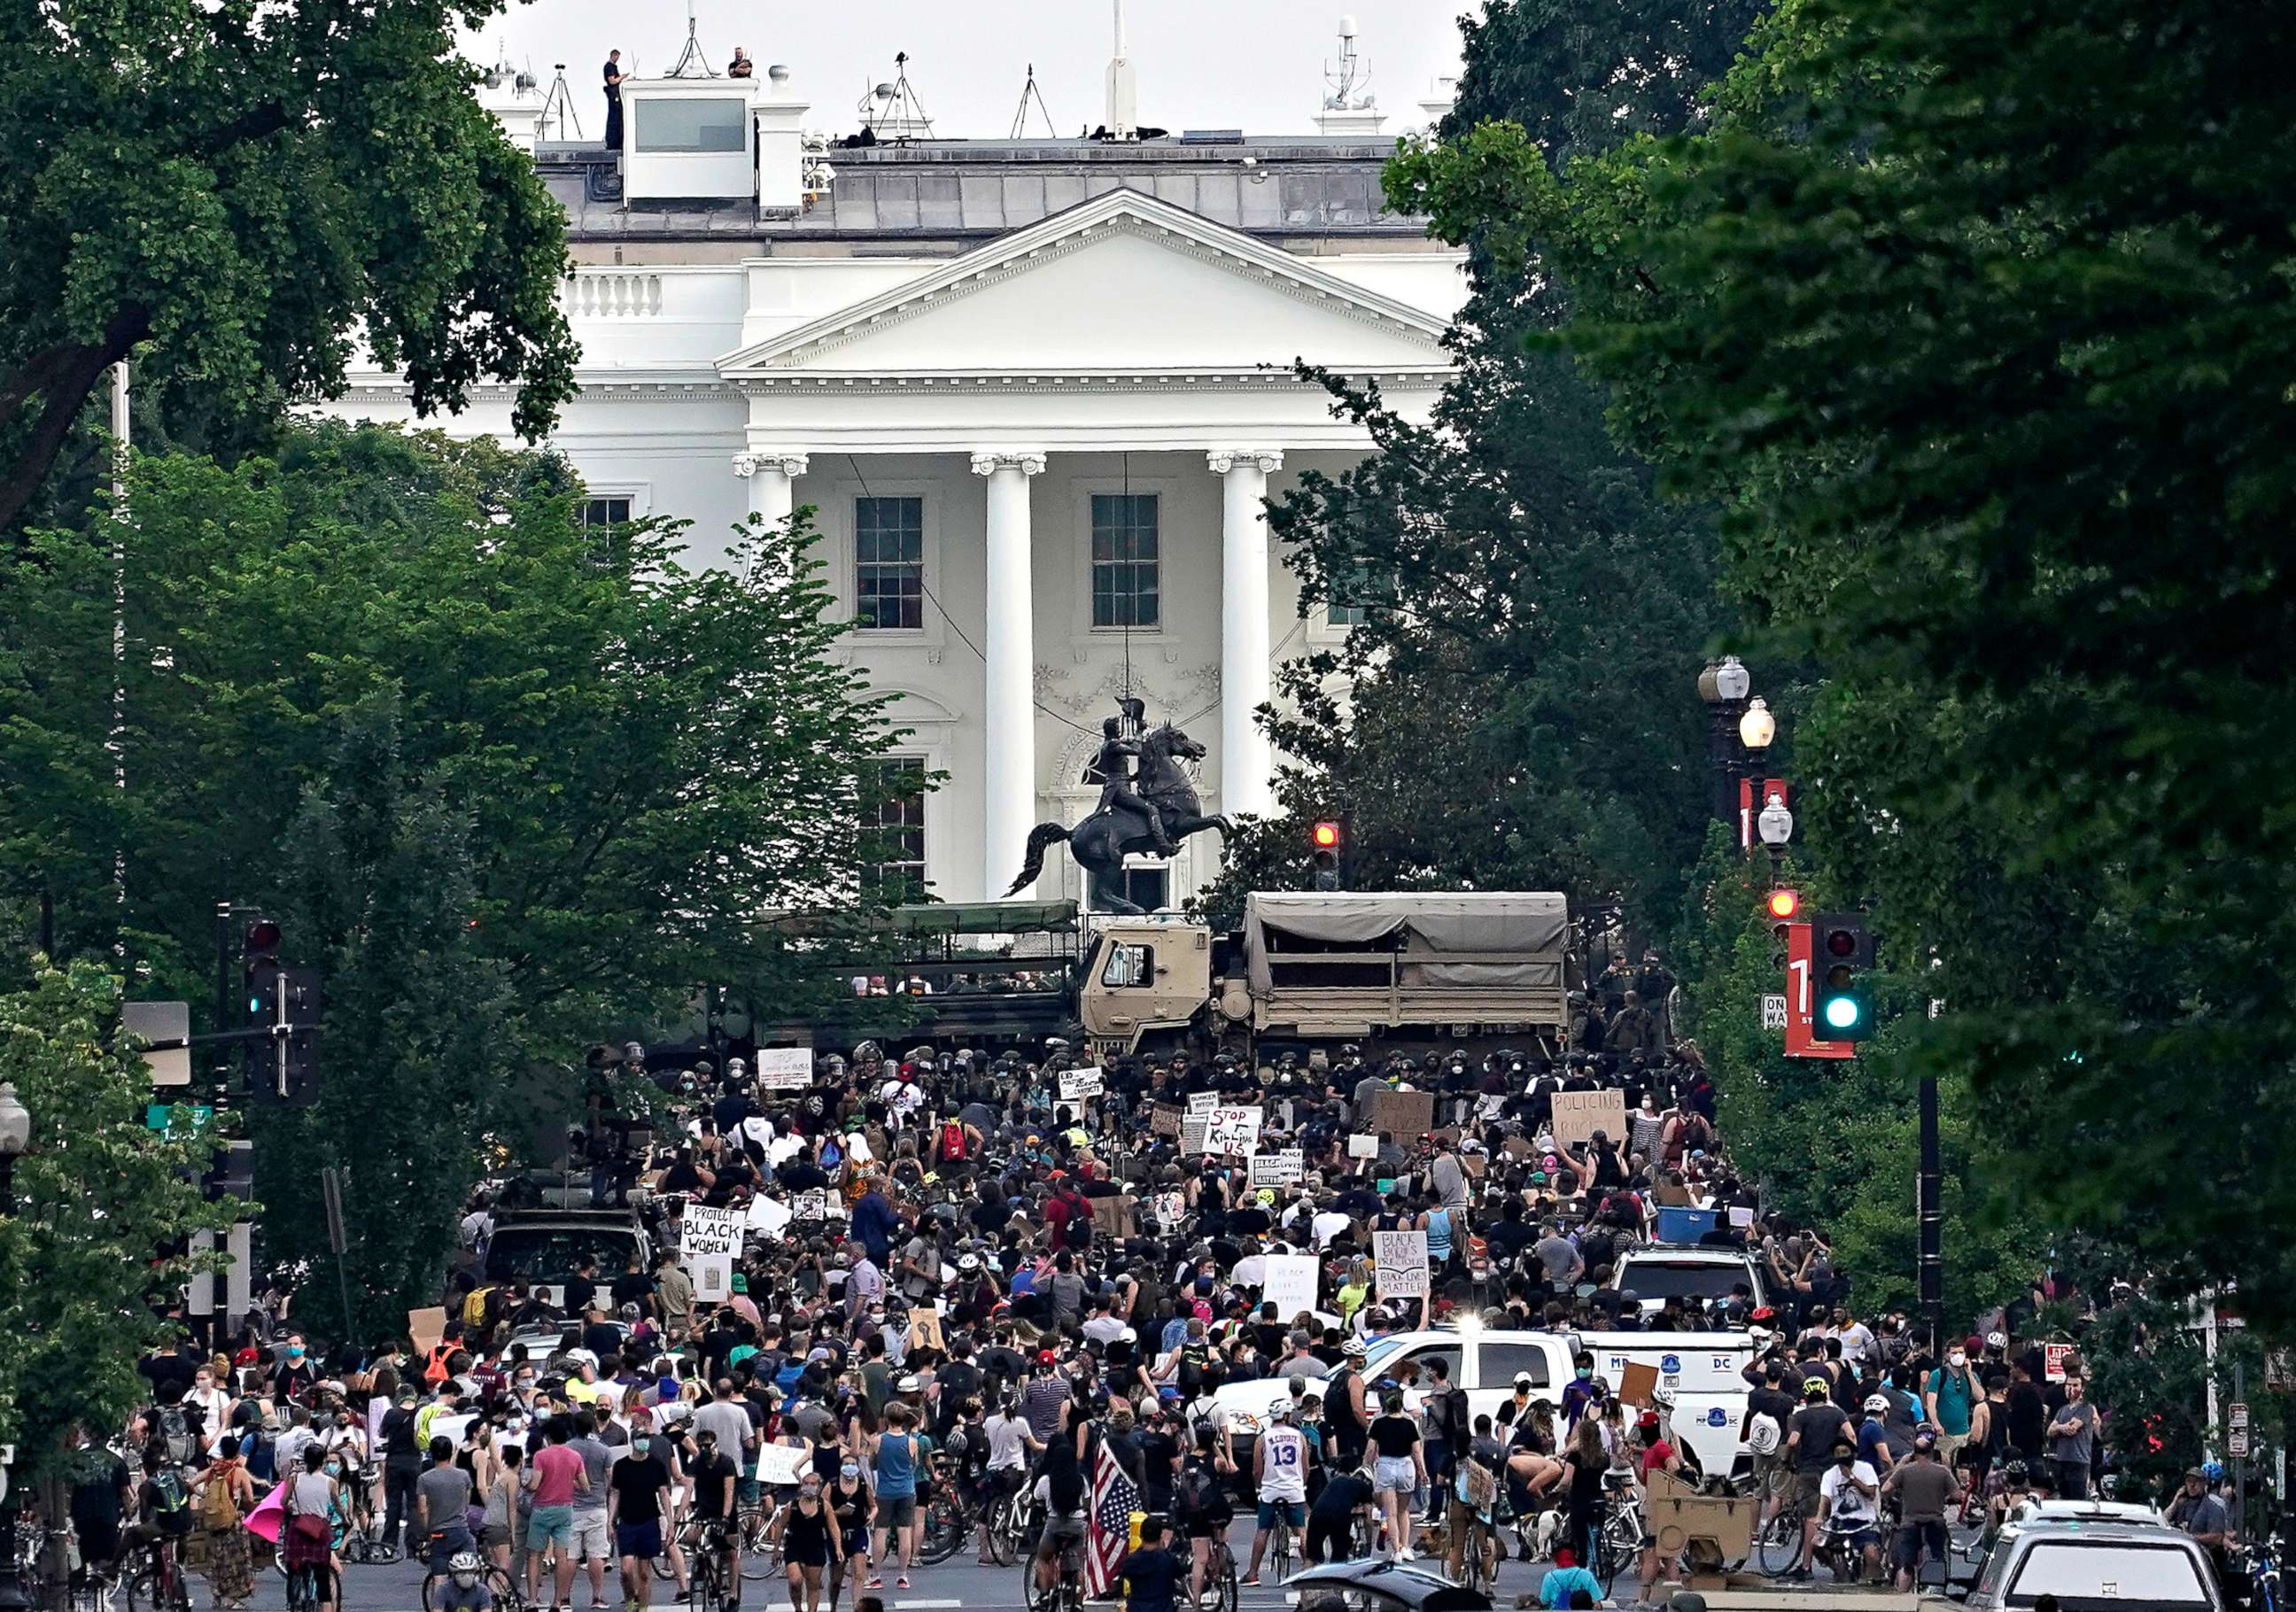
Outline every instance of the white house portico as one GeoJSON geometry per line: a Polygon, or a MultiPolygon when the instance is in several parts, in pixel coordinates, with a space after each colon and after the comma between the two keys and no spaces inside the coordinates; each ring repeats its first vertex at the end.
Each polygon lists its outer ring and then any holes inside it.
{"type": "MultiPolygon", "coordinates": [[[[1307,471],[1342,472],[1370,444],[1295,367],[1304,363],[1376,384],[1392,406],[1423,417],[1451,370],[1441,336],[1461,295],[1456,259],[1373,203],[1382,143],[1318,139],[1221,144],[922,142],[833,152],[835,184],[792,213],[747,196],[698,203],[599,196],[623,171],[609,153],[542,147],[543,174],[569,206],[577,266],[565,301],[584,350],[577,397],[552,438],[588,483],[591,519],[684,516],[701,563],[744,514],[775,522],[810,506],[836,605],[857,623],[846,652],[909,731],[903,755],[947,781],[898,809],[909,873],[946,900],[994,898],[1012,882],[1035,821],[1074,821],[1097,793],[1081,781],[1115,698],[1130,691],[1207,745],[1206,808],[1234,814],[1269,810],[1275,759],[1254,720],[1281,659],[1345,630],[1345,618],[1300,614],[1296,583],[1271,547],[1263,503],[1307,471]]],[[[1136,895],[1177,901],[1212,872],[1218,847],[1199,839],[1166,866],[1144,868],[1136,895]]],[[[332,413],[408,419],[393,377],[365,375],[332,413]]],[[[508,392],[485,388],[450,430],[508,434],[508,392]]],[[[761,195],[781,76],[722,94],[755,97],[761,195]]],[[[1077,871],[1061,856],[1048,860],[1040,893],[1078,893],[1077,871]]]]}

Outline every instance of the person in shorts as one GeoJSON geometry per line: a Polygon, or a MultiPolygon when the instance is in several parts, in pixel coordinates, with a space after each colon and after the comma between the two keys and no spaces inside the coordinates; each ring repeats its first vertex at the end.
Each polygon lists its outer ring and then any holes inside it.
{"type": "Polygon", "coordinates": [[[1881,1541],[1878,1504],[1881,1478],[1871,1462],[1859,1458],[1856,1443],[1849,1438],[1837,1439],[1831,1451],[1831,1464],[1820,1481],[1819,1518],[1822,1527],[1834,1538],[1845,1551],[1854,1551],[1867,1577],[1877,1575],[1880,1570],[1881,1541]]]}
{"type": "MultiPolygon", "coordinates": [[[[641,1432],[631,1438],[628,1452],[613,1463],[608,1486],[608,1517],[619,1561],[625,1606],[641,1612],[649,1605],[653,1563],[663,1555],[663,1525],[667,1496],[675,1484],[666,1461],[654,1455],[652,1435],[641,1432]]],[[[685,1598],[685,1586],[680,1584],[680,1600],[685,1598]]]]}
{"type": "Polygon", "coordinates": [[[1402,1390],[1390,1387],[1382,1398],[1382,1413],[1374,1421],[1369,1431],[1369,1445],[1375,1457],[1374,1477],[1389,1533],[1389,1544],[1392,1559],[1409,1562],[1417,1557],[1411,1545],[1410,1511],[1412,1496],[1426,1479],[1419,1419],[1405,1414],[1402,1390]]]}
{"type": "Polygon", "coordinates": [[[554,1608],[564,1608],[571,1598],[574,1567],[574,1536],[572,1502],[577,1494],[588,1493],[589,1480],[580,1456],[569,1447],[570,1426],[561,1418],[552,1418],[547,1425],[546,1441],[528,1463],[525,1486],[534,1503],[525,1538],[528,1551],[528,1601],[540,1606],[540,1575],[545,1554],[555,1559],[554,1608]]]}

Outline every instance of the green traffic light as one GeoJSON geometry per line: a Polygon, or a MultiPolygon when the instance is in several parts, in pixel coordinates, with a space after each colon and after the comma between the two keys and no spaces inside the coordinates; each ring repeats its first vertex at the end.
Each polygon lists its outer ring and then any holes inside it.
{"type": "Polygon", "coordinates": [[[262,1005],[260,998],[250,996],[249,1002],[249,1013],[253,1014],[260,1011],[262,1005]]]}
{"type": "Polygon", "coordinates": [[[1842,996],[1830,999],[1823,1004],[1823,1012],[1825,1022],[1830,1028],[1844,1030],[1856,1027],[1862,1016],[1860,1005],[1853,997],[1842,996]]]}

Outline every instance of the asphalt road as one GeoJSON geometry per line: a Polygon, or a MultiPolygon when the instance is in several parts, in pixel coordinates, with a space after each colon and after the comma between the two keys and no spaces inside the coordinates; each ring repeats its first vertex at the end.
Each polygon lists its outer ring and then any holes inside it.
{"type": "MultiPolygon", "coordinates": [[[[888,1612],[1016,1612],[1024,1606],[1021,1567],[985,1567],[975,1563],[975,1551],[969,1548],[939,1566],[914,1570],[910,1591],[898,1591],[889,1576],[882,1594],[888,1612]]],[[[345,1612],[417,1612],[424,1569],[401,1563],[377,1567],[352,1566],[345,1572],[345,1612]]],[[[1509,1561],[1501,1565],[1495,1605],[1510,1608],[1518,1594],[1535,1592],[1548,1564],[1509,1561]]],[[[743,1586],[743,1612],[791,1612],[785,1581],[746,1581],[743,1586]]],[[[1273,1583],[1240,1589],[1238,1612],[1286,1612],[1297,1598],[1273,1583]]],[[[261,1612],[285,1612],[284,1581],[275,1572],[265,1575],[251,1607],[261,1612]]],[[[1248,1516],[1237,1522],[1229,1540],[1241,1568],[1248,1563],[1252,1528],[1248,1516]]],[[[193,1575],[193,1601],[199,1612],[209,1612],[214,1601],[204,1578],[193,1575]]],[[[652,1602],[664,1612],[679,1612],[672,1584],[656,1585],[652,1602]]],[[[1631,1577],[1622,1576],[1614,1590],[1613,1605],[1632,1605],[1636,1591],[1631,1577]]],[[[589,1604],[586,1581],[578,1573],[573,1603],[578,1612],[586,1612],[589,1604]]],[[[619,1589],[611,1574],[606,1585],[612,1612],[620,1612],[619,1589]]],[[[850,1612],[852,1599],[849,1590],[840,1606],[850,1612]]]]}

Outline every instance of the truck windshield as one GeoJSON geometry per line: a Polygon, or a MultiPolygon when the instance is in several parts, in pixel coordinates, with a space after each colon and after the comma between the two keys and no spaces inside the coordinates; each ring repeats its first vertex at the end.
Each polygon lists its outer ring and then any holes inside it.
{"type": "Polygon", "coordinates": [[[489,1245],[485,1272],[490,1281],[559,1283],[573,1276],[578,1261],[586,1255],[594,1257],[602,1282],[623,1272],[636,1243],[632,1232],[613,1226],[506,1226],[497,1228],[489,1245]]]}
{"type": "Polygon", "coordinates": [[[1702,1300],[1726,1297],[1734,1285],[1748,1281],[1746,1267],[1738,1264],[1674,1262],[1634,1258],[1626,1264],[1618,1286],[1631,1290],[1640,1298],[1695,1297],[1702,1300]]]}

